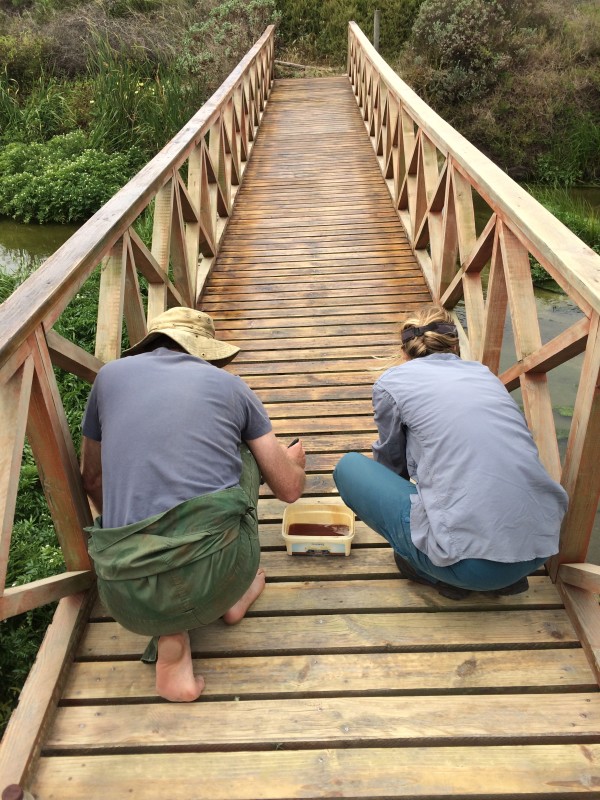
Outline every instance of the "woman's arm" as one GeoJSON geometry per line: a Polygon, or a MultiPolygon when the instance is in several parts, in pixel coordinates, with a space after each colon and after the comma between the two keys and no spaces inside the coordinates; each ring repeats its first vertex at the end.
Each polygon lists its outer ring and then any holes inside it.
{"type": "Polygon", "coordinates": [[[397,404],[388,392],[375,384],[373,391],[373,402],[375,423],[378,429],[379,437],[377,441],[373,443],[372,450],[374,459],[405,479],[409,479],[406,456],[406,440],[405,431],[397,404]]]}

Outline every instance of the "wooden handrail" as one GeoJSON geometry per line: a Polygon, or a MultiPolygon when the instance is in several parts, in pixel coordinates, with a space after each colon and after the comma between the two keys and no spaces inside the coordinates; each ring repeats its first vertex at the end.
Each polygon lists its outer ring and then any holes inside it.
{"type": "Polygon", "coordinates": [[[82,487],[79,466],[52,366],[57,366],[91,382],[104,362],[120,355],[124,320],[131,345],[144,336],[149,319],[173,305],[196,305],[217,253],[273,82],[274,26],[269,26],[223,84],[167,145],[7,299],[0,309],[0,562],[0,619],[87,588],[94,581],[82,528],[91,523],[90,506],[82,487]],[[59,576],[5,591],[6,572],[25,433],[34,454],[68,572],[59,576]],[[96,267],[102,264],[95,351],[92,355],[52,330],[52,326],[96,267]],[[148,249],[132,226],[154,201],[152,243],[148,249]],[[138,272],[148,283],[147,304],[142,300],[138,272]],[[179,174],[182,167],[187,166],[187,182],[179,174]]]}
{"type": "Polygon", "coordinates": [[[348,75],[390,194],[435,300],[451,310],[464,299],[467,331],[458,323],[463,351],[498,372],[506,315],[510,310],[517,360],[499,376],[510,391],[520,386],[526,417],[544,464],[551,475],[562,482],[570,495],[570,506],[562,528],[560,554],[550,565],[555,578],[559,563],[585,561],[600,493],[600,472],[596,467],[595,443],[600,435],[600,395],[598,388],[600,369],[600,257],[420,99],[380,56],[356,24],[351,21],[348,32],[348,75]],[[535,257],[579,307],[583,318],[548,343],[542,343],[530,271],[530,257],[535,257]],[[583,352],[584,357],[565,459],[561,464],[547,376],[548,371],[583,352]],[[475,224],[474,191],[488,207],[489,220],[478,236],[475,224]],[[485,292],[482,271],[488,272],[485,292]]]}
{"type": "Polygon", "coordinates": [[[551,273],[558,272],[562,283],[569,285],[595,312],[600,312],[600,275],[598,255],[561,223],[536,200],[425,103],[392,69],[379,54],[355,22],[349,22],[350,62],[353,66],[352,80],[356,81],[357,59],[358,52],[364,61],[359,68],[364,69],[365,62],[390,93],[394,94],[419,129],[423,131],[444,157],[452,159],[454,168],[459,170],[489,205],[514,229],[536,257],[551,273]]]}

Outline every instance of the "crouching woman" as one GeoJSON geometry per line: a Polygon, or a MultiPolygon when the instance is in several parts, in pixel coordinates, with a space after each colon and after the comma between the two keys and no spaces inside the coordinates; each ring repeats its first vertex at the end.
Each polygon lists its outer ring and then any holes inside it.
{"type": "Polygon", "coordinates": [[[417,582],[434,586],[441,594],[459,600],[473,590],[512,594],[528,590],[527,576],[558,551],[560,525],[567,508],[567,493],[548,474],[540,462],[535,444],[520,410],[499,379],[480,362],[460,360],[457,329],[446,309],[430,305],[404,321],[401,327],[401,348],[405,361],[385,371],[373,386],[374,415],[379,437],[373,445],[373,460],[357,453],[347,453],[335,467],[334,479],[343,500],[368,525],[390,542],[401,575],[417,582]]]}

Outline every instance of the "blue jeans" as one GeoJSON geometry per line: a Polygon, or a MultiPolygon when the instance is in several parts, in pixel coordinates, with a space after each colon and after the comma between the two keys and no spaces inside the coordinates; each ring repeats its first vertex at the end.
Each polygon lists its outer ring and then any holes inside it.
{"type": "Polygon", "coordinates": [[[544,563],[544,557],[523,562],[505,563],[481,559],[465,559],[449,566],[441,567],[434,565],[426,554],[415,547],[410,536],[410,496],[418,491],[415,486],[386,467],[358,453],[351,452],[341,458],[334,470],[333,477],[341,497],[345,504],[352,509],[361,520],[386,539],[398,554],[409,562],[416,572],[426,579],[476,591],[488,591],[504,588],[526,576],[544,563]]]}

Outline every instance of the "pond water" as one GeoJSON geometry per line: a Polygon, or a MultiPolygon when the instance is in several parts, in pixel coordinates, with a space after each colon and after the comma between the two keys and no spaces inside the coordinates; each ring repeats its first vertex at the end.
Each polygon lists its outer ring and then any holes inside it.
{"type": "MultiPolygon", "coordinates": [[[[0,218],[0,270],[13,271],[21,266],[38,264],[61,246],[78,228],[73,225],[26,225],[0,218]]],[[[569,432],[580,368],[584,356],[580,356],[550,372],[548,377],[560,450],[563,457],[569,432]]],[[[563,294],[538,288],[535,293],[542,340],[546,342],[581,318],[581,311],[563,294]]],[[[501,360],[501,371],[515,361],[515,352],[510,318],[507,314],[504,342],[501,360]]],[[[576,200],[582,199],[600,212],[600,189],[575,189],[570,191],[576,200]]],[[[596,516],[596,523],[588,559],[600,565],[600,510],[596,516]]],[[[516,401],[521,402],[520,393],[518,389],[512,394],[516,401]]]]}
{"type": "Polygon", "coordinates": [[[77,226],[73,225],[45,224],[47,225],[17,223],[10,219],[0,218],[0,269],[11,272],[23,266],[28,267],[42,261],[54,252],[77,230],[77,226]]]}

